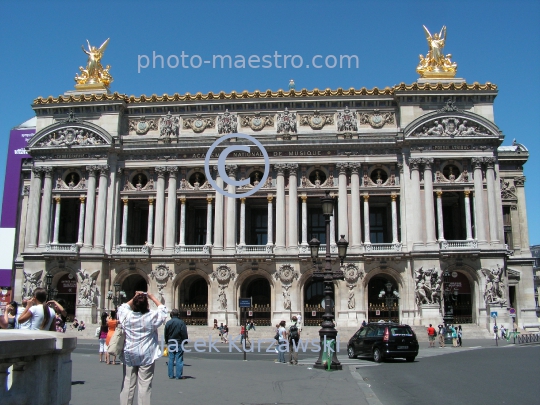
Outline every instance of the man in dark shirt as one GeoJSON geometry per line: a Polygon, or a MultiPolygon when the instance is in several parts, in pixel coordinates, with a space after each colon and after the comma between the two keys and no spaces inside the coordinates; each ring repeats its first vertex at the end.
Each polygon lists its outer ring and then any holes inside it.
{"type": "Polygon", "coordinates": [[[171,312],[171,320],[168,321],[165,326],[165,341],[168,346],[168,359],[169,357],[168,366],[168,375],[170,379],[176,378],[177,379],[183,379],[183,356],[184,352],[182,346],[182,342],[188,339],[188,334],[185,322],[179,318],[179,313],[178,309],[173,309],[171,312]],[[175,364],[176,366],[176,374],[175,376],[174,369],[175,364]]]}

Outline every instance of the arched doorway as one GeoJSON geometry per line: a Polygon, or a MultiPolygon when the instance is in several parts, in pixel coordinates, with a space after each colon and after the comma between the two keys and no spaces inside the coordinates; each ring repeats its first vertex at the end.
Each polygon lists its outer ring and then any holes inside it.
{"type": "Polygon", "coordinates": [[[136,291],[140,291],[147,292],[148,290],[148,286],[146,281],[144,277],[138,274],[133,274],[124,279],[121,289],[125,292],[125,296],[121,300],[122,302],[126,302],[130,300],[134,297],[136,291]]]}
{"type": "Polygon", "coordinates": [[[393,278],[387,275],[376,275],[368,283],[368,322],[389,321],[399,323],[399,298],[394,292],[394,291],[398,292],[398,284],[393,278]]]}
{"type": "Polygon", "coordinates": [[[248,278],[243,282],[240,293],[241,298],[252,298],[252,307],[245,309],[246,314],[239,313],[241,319],[253,319],[253,321],[256,325],[267,326],[271,326],[271,289],[270,282],[265,277],[259,276],[253,276],[248,278]]]}
{"type": "Polygon", "coordinates": [[[451,271],[448,278],[447,286],[442,285],[445,290],[449,288],[450,294],[448,295],[448,301],[444,303],[445,314],[448,311],[453,312],[454,322],[456,324],[465,324],[473,322],[472,315],[472,293],[470,283],[466,275],[459,271],[451,271]]]}
{"type": "Polygon", "coordinates": [[[67,313],[68,319],[72,320],[75,316],[77,296],[77,278],[70,273],[66,273],[58,279],[56,286],[58,293],[55,299],[63,306],[67,313]]]}
{"type": "MultiPolygon", "coordinates": [[[[304,289],[304,307],[303,322],[305,326],[320,326],[323,320],[322,316],[325,312],[324,303],[324,296],[325,298],[324,290],[325,286],[323,281],[310,278],[306,283],[304,289]]],[[[332,288],[335,294],[334,284],[332,288]]],[[[332,312],[335,312],[335,304],[332,312]]]]}
{"type": "Polygon", "coordinates": [[[208,285],[206,280],[200,275],[193,275],[184,279],[180,285],[178,293],[178,308],[180,312],[180,317],[189,325],[208,325],[208,285]]]}

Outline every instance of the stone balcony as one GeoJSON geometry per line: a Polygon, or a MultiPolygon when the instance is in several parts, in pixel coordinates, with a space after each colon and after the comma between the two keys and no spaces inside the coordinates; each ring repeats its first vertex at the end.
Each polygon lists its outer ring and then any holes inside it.
{"type": "Polygon", "coordinates": [[[443,240],[438,242],[441,250],[463,250],[478,249],[478,244],[477,240],[443,240]]]}
{"type": "Polygon", "coordinates": [[[174,249],[174,255],[183,255],[187,256],[194,255],[200,256],[199,255],[207,256],[211,255],[212,245],[176,245],[174,249]]]}
{"type": "Polygon", "coordinates": [[[68,244],[60,243],[49,243],[45,245],[45,251],[49,254],[63,254],[61,255],[70,254],[78,254],[79,252],[79,245],[72,243],[66,243],[68,244]]]}
{"type": "Polygon", "coordinates": [[[147,256],[150,254],[151,250],[151,246],[145,245],[117,245],[115,249],[115,253],[121,255],[143,255],[147,256]]]}

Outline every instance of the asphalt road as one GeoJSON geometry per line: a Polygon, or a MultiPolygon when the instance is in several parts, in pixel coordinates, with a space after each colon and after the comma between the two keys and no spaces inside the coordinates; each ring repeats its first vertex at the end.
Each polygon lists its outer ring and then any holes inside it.
{"type": "MultiPolygon", "coordinates": [[[[358,405],[451,404],[526,404],[539,403],[540,389],[537,380],[540,370],[540,346],[518,347],[502,342],[498,348],[493,341],[470,341],[462,348],[431,349],[423,346],[414,364],[396,360],[378,364],[369,359],[348,359],[345,353],[345,344],[341,345],[339,358],[343,365],[343,371],[328,372],[312,369],[318,353],[300,353],[298,367],[273,363],[276,353],[265,353],[265,347],[261,346],[261,353],[247,353],[247,362],[242,361],[244,355],[226,345],[216,345],[220,352],[186,353],[184,373],[186,380],[168,380],[166,358],[157,360],[151,404],[192,404],[295,405],[358,405]]],[[[80,341],[72,356],[73,366],[72,405],[100,404],[117,404],[118,400],[123,366],[98,363],[97,340],[80,341]]]]}

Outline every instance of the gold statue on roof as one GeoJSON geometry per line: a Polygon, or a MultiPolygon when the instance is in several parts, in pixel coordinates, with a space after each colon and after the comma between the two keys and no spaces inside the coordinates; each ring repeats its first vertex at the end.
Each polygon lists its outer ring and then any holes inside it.
{"type": "Polygon", "coordinates": [[[422,78],[451,78],[455,77],[457,70],[457,63],[451,61],[452,54],[444,55],[443,51],[446,39],[446,26],[443,26],[440,33],[436,33],[432,36],[426,26],[423,26],[427,41],[429,46],[429,50],[425,57],[419,54],[420,62],[416,69],[422,78]]]}
{"type": "Polygon", "coordinates": [[[83,44],[82,48],[83,52],[87,54],[88,58],[86,68],[79,67],[81,74],[76,74],[75,79],[76,83],[75,87],[81,90],[108,89],[113,79],[109,72],[111,66],[107,65],[104,69],[101,64],[101,60],[104,52],[109,42],[110,38],[109,38],[98,48],[91,46],[87,39],[88,50],[85,49],[83,44]]]}

